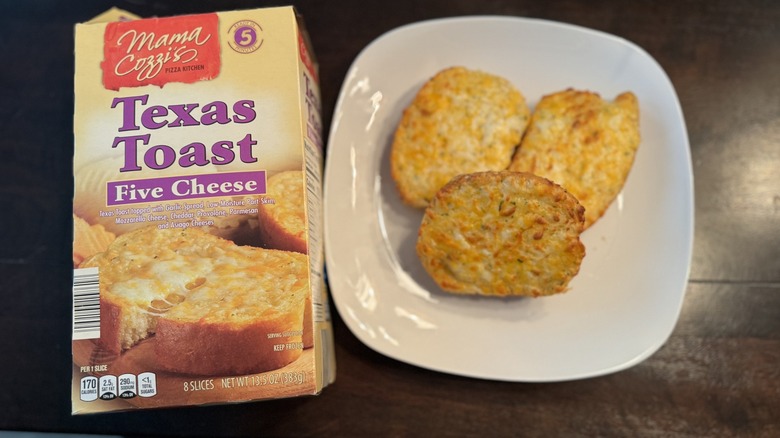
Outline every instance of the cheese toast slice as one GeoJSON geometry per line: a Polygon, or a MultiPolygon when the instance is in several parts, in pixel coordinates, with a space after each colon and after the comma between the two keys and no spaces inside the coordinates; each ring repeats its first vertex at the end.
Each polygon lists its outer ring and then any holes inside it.
{"type": "Polygon", "coordinates": [[[441,189],[425,212],[418,234],[416,249],[424,268],[444,291],[459,294],[494,296],[542,296],[565,292],[570,281],[578,272],[586,250],[579,238],[583,228],[583,208],[575,198],[558,185],[546,179],[527,173],[503,171],[466,174],[456,177],[441,189]]]}
{"type": "Polygon", "coordinates": [[[188,374],[217,375],[256,372],[279,368],[301,356],[304,307],[308,292],[307,258],[298,253],[240,246],[197,228],[165,229],[150,226],[119,236],[106,250],[84,261],[80,267],[97,267],[99,271],[101,312],[101,347],[119,353],[154,335],[156,358],[161,368],[188,374]]]}
{"type": "Polygon", "coordinates": [[[525,99],[521,92],[505,78],[477,70],[470,70],[463,67],[453,67],[441,71],[423,85],[411,104],[405,109],[394,136],[390,157],[391,176],[395,181],[402,200],[409,205],[420,208],[425,208],[440,188],[456,175],[481,171],[506,169],[528,123],[530,112],[525,99]]]}
{"type": "Polygon", "coordinates": [[[307,235],[304,187],[304,176],[302,171],[293,170],[278,173],[268,178],[266,195],[273,202],[261,203],[258,206],[259,230],[262,241],[266,247],[303,253],[307,253],[307,235]]]}
{"type": "Polygon", "coordinates": [[[585,228],[589,227],[601,217],[622,189],[632,167],[640,142],[638,100],[632,92],[620,93],[612,103],[603,99],[598,94],[586,91],[568,89],[560,92],[544,96],[534,109],[530,124],[521,144],[512,161],[509,170],[533,173],[551,180],[561,185],[578,199],[585,208],[585,228]]]}

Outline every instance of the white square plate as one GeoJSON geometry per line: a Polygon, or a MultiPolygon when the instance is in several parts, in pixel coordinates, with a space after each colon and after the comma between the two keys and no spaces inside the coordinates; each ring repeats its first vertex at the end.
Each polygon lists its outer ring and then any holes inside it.
{"type": "Polygon", "coordinates": [[[638,46],[617,37],[576,26],[532,19],[484,16],[443,19],[407,25],[381,36],[362,51],[349,70],[335,108],[329,140],[325,177],[325,250],[329,281],[336,308],[351,331],[365,344],[384,355],[425,368],[464,376],[509,381],[557,381],[584,378],[615,372],[637,364],[660,348],[674,329],[681,308],[689,272],[693,235],[693,186],[690,153],[685,124],[675,90],[659,64],[638,46]],[[594,91],[609,99],[628,89],[636,94],[640,103],[641,146],[624,189],[602,219],[581,235],[587,254],[567,293],[550,297],[505,299],[454,296],[443,293],[423,270],[414,248],[422,211],[402,205],[389,172],[388,158],[392,136],[404,108],[411,102],[421,85],[438,71],[456,64],[506,77],[522,91],[532,108],[541,96],[571,87],[594,91]]]}

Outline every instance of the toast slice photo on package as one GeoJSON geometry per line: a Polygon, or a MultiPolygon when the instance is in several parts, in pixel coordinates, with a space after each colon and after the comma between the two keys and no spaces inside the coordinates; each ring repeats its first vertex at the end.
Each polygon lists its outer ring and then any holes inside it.
{"type": "Polygon", "coordinates": [[[323,153],[318,70],[303,20],[292,6],[143,19],[116,8],[75,27],[73,202],[72,415],[151,408],[245,402],[317,394],[335,379],[333,339],[324,272],[321,205],[323,153]]]}

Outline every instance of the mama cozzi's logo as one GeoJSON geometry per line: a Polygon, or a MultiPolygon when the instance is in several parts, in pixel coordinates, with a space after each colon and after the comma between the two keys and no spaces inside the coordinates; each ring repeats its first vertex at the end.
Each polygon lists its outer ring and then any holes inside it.
{"type": "Polygon", "coordinates": [[[121,87],[135,87],[147,85],[163,85],[170,82],[192,83],[197,81],[208,80],[218,76],[220,69],[220,60],[218,28],[218,18],[216,14],[203,14],[168,18],[109,23],[106,28],[104,38],[104,59],[101,65],[103,72],[103,81],[105,88],[115,90],[121,87]]]}
{"type": "Polygon", "coordinates": [[[255,22],[250,20],[240,20],[231,26],[228,30],[228,36],[227,41],[229,46],[235,51],[239,53],[251,53],[259,49],[263,43],[263,30],[261,26],[255,22]]]}

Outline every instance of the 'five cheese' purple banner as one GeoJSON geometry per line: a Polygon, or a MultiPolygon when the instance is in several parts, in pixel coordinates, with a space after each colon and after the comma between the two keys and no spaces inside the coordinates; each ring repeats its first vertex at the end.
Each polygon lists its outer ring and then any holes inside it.
{"type": "Polygon", "coordinates": [[[249,195],[261,195],[266,193],[266,171],[250,171],[248,172],[236,172],[182,176],[107,182],[107,206],[159,201],[169,201],[185,199],[249,195]]]}

